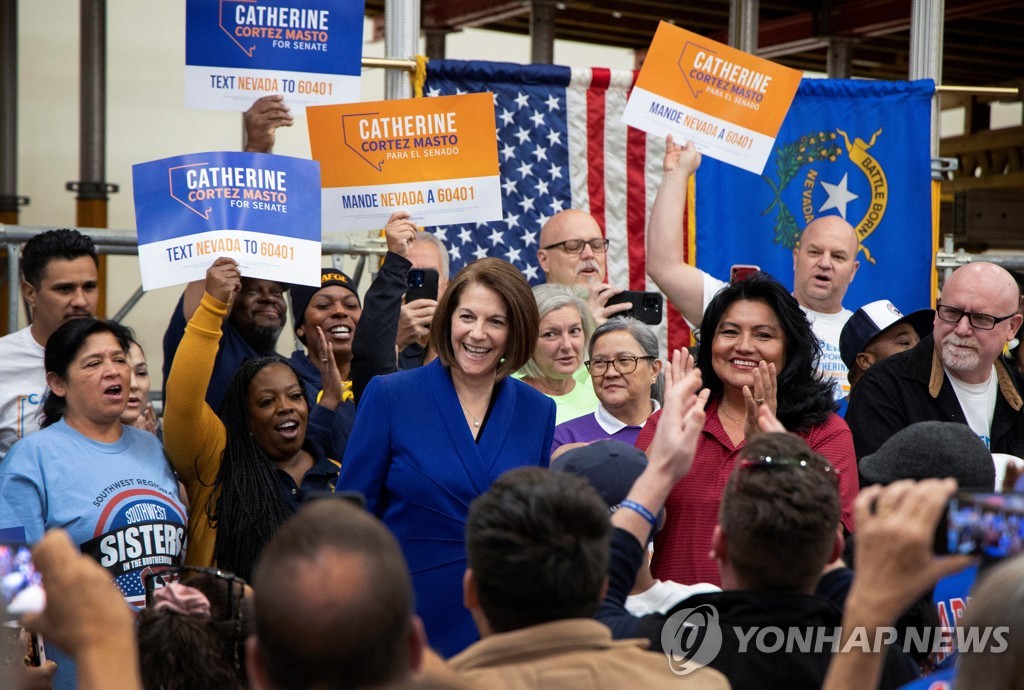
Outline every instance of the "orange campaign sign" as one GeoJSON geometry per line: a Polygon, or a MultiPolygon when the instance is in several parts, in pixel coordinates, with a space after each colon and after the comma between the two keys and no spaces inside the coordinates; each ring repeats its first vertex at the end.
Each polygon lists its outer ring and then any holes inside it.
{"type": "Polygon", "coordinates": [[[660,136],[671,134],[678,140],[692,140],[703,154],[761,175],[802,77],[801,73],[661,21],[623,115],[624,123],[660,136]]]}
{"type": "Polygon", "coordinates": [[[382,228],[393,211],[408,210],[416,223],[427,226],[498,220],[502,215],[493,97],[489,92],[456,96],[307,107],[312,157],[321,163],[323,231],[362,231],[382,228]]]}

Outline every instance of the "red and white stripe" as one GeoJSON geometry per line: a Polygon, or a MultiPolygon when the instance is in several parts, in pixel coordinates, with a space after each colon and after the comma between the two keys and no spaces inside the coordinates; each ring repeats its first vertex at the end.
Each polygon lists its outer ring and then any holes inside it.
{"type": "MultiPolygon", "coordinates": [[[[573,69],[567,92],[567,115],[569,135],[570,184],[574,208],[589,212],[597,221],[611,242],[607,258],[608,282],[634,290],[658,291],[657,287],[645,273],[645,232],[650,209],[661,180],[664,142],[623,124],[621,118],[630,90],[635,82],[637,72],[599,68],[573,69]]],[[[688,346],[690,339],[690,330],[677,310],[666,302],[666,318],[658,328],[659,341],[671,349],[688,346]]],[[[685,222],[680,231],[685,237],[685,222]]]]}

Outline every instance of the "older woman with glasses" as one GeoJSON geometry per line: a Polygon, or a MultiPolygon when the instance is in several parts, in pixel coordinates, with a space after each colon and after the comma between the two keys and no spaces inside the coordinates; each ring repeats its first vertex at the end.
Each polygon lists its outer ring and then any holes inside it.
{"type": "Polygon", "coordinates": [[[651,328],[632,318],[616,317],[607,321],[595,330],[589,345],[590,360],[584,362],[591,375],[594,391],[599,401],[595,411],[556,426],[551,452],[564,444],[589,442],[605,439],[613,439],[632,445],[649,417],[660,408],[662,381],[657,339],[651,328]]]}

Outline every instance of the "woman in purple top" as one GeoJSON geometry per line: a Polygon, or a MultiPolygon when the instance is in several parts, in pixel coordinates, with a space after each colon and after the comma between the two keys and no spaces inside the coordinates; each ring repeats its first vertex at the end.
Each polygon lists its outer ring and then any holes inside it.
{"type": "Polygon", "coordinates": [[[633,445],[646,420],[658,409],[663,387],[663,379],[657,337],[651,329],[636,319],[617,317],[608,320],[594,331],[588,349],[589,359],[584,363],[588,369],[599,404],[594,412],[563,423],[556,427],[551,452],[563,445],[573,443],[586,443],[609,438],[633,445]]]}

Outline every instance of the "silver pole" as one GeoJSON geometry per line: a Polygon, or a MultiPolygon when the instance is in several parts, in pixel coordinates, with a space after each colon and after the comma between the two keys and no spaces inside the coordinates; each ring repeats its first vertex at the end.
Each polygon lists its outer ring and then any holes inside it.
{"type": "Polygon", "coordinates": [[[18,319],[20,291],[20,277],[19,268],[20,246],[13,242],[6,243],[7,259],[8,285],[8,316],[7,333],[11,334],[18,330],[18,319]]]}
{"type": "MultiPolygon", "coordinates": [[[[418,51],[420,24],[420,0],[385,0],[385,52],[388,59],[408,60],[414,57],[418,51]]],[[[408,74],[397,70],[388,70],[385,74],[385,95],[388,100],[412,98],[412,87],[408,74]]]]}
{"type": "MultiPolygon", "coordinates": [[[[909,78],[913,80],[931,78],[938,86],[942,81],[943,26],[944,18],[944,0],[913,0],[912,9],[910,37],[909,78]]],[[[939,116],[938,97],[937,93],[933,96],[931,108],[931,158],[937,158],[939,150],[939,116]]]]}
{"type": "Polygon", "coordinates": [[[757,54],[758,44],[759,0],[730,0],[729,45],[751,54],[757,54]]]}

